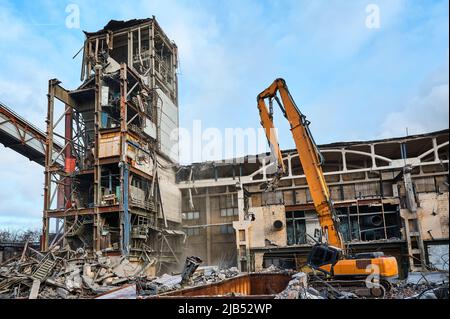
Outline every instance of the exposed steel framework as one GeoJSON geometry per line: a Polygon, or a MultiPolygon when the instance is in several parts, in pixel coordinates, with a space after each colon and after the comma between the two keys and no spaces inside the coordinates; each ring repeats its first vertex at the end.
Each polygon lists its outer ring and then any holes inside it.
{"type": "MultiPolygon", "coordinates": [[[[37,163],[43,165],[45,161],[45,156],[46,134],[13,111],[0,101],[0,142],[6,147],[10,148],[37,163]]],[[[57,143],[55,143],[53,150],[56,161],[59,165],[63,165],[63,161],[61,157],[56,158],[62,149],[62,146],[57,143]]]]}
{"type": "Polygon", "coordinates": [[[159,159],[165,155],[161,153],[158,117],[162,101],[161,94],[166,94],[173,104],[177,102],[176,58],[176,45],[167,40],[161,40],[162,33],[155,19],[112,21],[100,31],[86,34],[82,71],[83,84],[74,91],[65,90],[56,79],[49,80],[48,103],[45,140],[45,176],[42,250],[47,250],[63,241],[73,248],[82,248],[89,251],[102,251],[112,255],[124,255],[144,262],[159,269],[166,264],[179,264],[179,251],[177,243],[183,233],[175,229],[177,225],[167,220],[163,207],[158,179],[159,159]],[[51,219],[56,221],[54,234],[50,234],[51,219]],[[60,113],[56,103],[64,105],[60,113]],[[156,41],[165,41],[162,47],[156,41]],[[163,61],[155,61],[158,55],[163,61]]]}

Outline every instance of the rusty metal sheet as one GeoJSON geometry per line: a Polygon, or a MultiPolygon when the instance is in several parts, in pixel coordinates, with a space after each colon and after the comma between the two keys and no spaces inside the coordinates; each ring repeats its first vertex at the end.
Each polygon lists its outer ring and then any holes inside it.
{"type": "Polygon", "coordinates": [[[247,296],[272,296],[280,292],[285,289],[291,277],[289,274],[272,274],[274,273],[260,274],[256,273],[254,274],[248,274],[235,277],[219,282],[197,287],[193,287],[171,292],[161,294],[159,297],[181,297],[179,296],[188,297],[210,296],[219,297],[226,297],[232,293],[247,296]]]}

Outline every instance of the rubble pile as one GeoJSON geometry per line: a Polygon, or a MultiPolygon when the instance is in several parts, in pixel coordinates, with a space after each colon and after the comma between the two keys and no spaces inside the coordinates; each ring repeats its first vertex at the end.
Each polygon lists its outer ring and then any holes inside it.
{"type": "Polygon", "coordinates": [[[221,281],[230,278],[234,277],[240,274],[240,271],[235,267],[227,269],[219,269],[216,267],[211,267],[211,271],[197,271],[193,276],[192,280],[191,285],[194,286],[204,285],[221,281]]]}
{"type": "MultiPolygon", "coordinates": [[[[120,298],[138,298],[157,295],[170,291],[213,284],[242,274],[236,267],[221,269],[216,266],[208,266],[198,267],[200,263],[188,256],[183,272],[179,274],[164,274],[159,277],[148,277],[144,272],[153,263],[132,263],[123,256],[105,256],[100,252],[89,254],[81,248],[74,251],[67,247],[55,247],[45,254],[26,246],[21,256],[14,257],[0,265],[0,299],[12,298],[27,299],[42,299],[109,298],[113,296],[120,298]]],[[[291,270],[270,266],[259,273],[282,273],[293,275],[286,288],[275,296],[275,299],[342,299],[365,298],[352,287],[348,288],[336,286],[316,275],[312,277],[304,272],[295,273],[291,270]]],[[[406,279],[395,284],[379,298],[396,299],[449,299],[449,284],[448,271],[434,272],[411,272],[406,279]]],[[[228,296],[240,296],[231,291],[228,296]]]]}
{"type": "Polygon", "coordinates": [[[100,251],[90,255],[82,249],[74,250],[67,248],[56,247],[46,253],[42,253],[30,248],[24,250],[22,256],[11,259],[0,265],[0,299],[18,298],[23,299],[61,299],[92,298],[115,290],[120,287],[125,287],[129,284],[135,284],[137,294],[141,296],[148,295],[154,295],[169,291],[190,287],[204,285],[217,282],[240,275],[239,270],[235,267],[228,269],[220,269],[216,266],[200,267],[182,284],[182,275],[173,275],[165,274],[156,278],[149,278],[143,273],[149,264],[139,264],[130,263],[124,256],[104,256],[100,251]]]}
{"type": "Polygon", "coordinates": [[[292,276],[292,280],[288,284],[285,290],[284,290],[275,296],[275,299],[324,299],[317,290],[308,286],[308,278],[306,273],[300,272],[292,276]]]}
{"type": "Polygon", "coordinates": [[[88,298],[109,291],[133,280],[140,270],[121,257],[115,259],[105,256],[99,252],[90,257],[82,248],[75,251],[70,249],[57,247],[47,253],[43,254],[34,250],[16,258],[11,259],[0,266],[0,298],[62,299],[81,298],[88,298]]]}
{"type": "Polygon", "coordinates": [[[392,287],[390,291],[386,293],[386,298],[389,299],[404,299],[409,298],[419,293],[420,292],[420,288],[416,285],[400,284],[400,285],[392,287]]]}
{"type": "Polygon", "coordinates": [[[425,285],[427,284],[412,285],[414,284],[405,283],[407,284],[401,284],[392,288],[386,295],[386,299],[449,299],[449,287],[448,283],[444,283],[439,285],[435,284],[425,285]]]}
{"type": "Polygon", "coordinates": [[[186,283],[182,284],[182,275],[173,275],[165,274],[151,281],[141,283],[140,287],[141,291],[141,295],[154,295],[167,292],[184,288],[194,287],[219,282],[226,279],[234,277],[242,273],[235,267],[227,269],[220,269],[216,266],[208,266],[206,267],[199,267],[189,279],[186,283]]]}
{"type": "Polygon", "coordinates": [[[273,265],[268,266],[270,267],[264,268],[264,269],[259,272],[261,273],[292,273],[293,271],[294,270],[290,270],[273,265]]]}
{"type": "MultiPolygon", "coordinates": [[[[408,278],[393,285],[391,289],[385,292],[385,295],[380,297],[386,299],[449,299],[449,289],[448,272],[442,272],[438,274],[434,273],[410,273],[408,278]]],[[[309,281],[308,275],[302,272],[293,275],[285,290],[276,295],[274,299],[356,299],[375,298],[370,296],[363,296],[344,289],[339,289],[324,281],[321,283],[324,285],[315,285],[313,281],[309,281]]]]}
{"type": "Polygon", "coordinates": [[[391,290],[387,293],[386,298],[393,299],[449,299],[449,283],[448,272],[412,272],[414,273],[409,273],[407,279],[401,281],[394,285],[391,290]]]}

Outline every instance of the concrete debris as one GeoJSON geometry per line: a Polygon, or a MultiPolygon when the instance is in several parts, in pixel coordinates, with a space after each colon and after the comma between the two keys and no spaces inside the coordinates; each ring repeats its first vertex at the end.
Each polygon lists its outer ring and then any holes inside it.
{"type": "Polygon", "coordinates": [[[192,280],[194,286],[202,285],[216,282],[230,278],[234,277],[240,274],[240,271],[235,267],[234,267],[227,269],[223,269],[216,271],[211,271],[208,275],[206,274],[198,273],[194,273],[192,280]]]}
{"type": "Polygon", "coordinates": [[[219,271],[219,267],[217,266],[201,266],[197,268],[196,273],[202,273],[207,276],[209,276],[213,274],[215,272],[219,271]]]}
{"type": "Polygon", "coordinates": [[[387,294],[386,298],[389,299],[449,299],[449,288],[448,284],[444,284],[432,287],[429,287],[425,285],[412,285],[408,284],[395,287],[389,292],[387,294]]]}
{"type": "Polygon", "coordinates": [[[449,281],[449,272],[447,271],[432,271],[430,272],[410,272],[406,280],[406,283],[411,284],[438,284],[449,281]]]}
{"type": "Polygon", "coordinates": [[[30,253],[24,258],[14,258],[3,264],[0,270],[0,299],[18,298],[41,299],[60,299],[91,298],[97,295],[113,290],[122,285],[134,282],[138,277],[134,275],[139,272],[142,266],[131,264],[127,259],[104,256],[100,253],[95,254],[89,258],[84,250],[75,250],[57,248],[52,250],[44,255],[40,253],[30,253]]]}
{"type": "MultiPolygon", "coordinates": [[[[435,281],[422,282],[418,284],[412,283],[411,278],[399,282],[393,285],[391,289],[381,298],[390,299],[449,299],[449,288],[448,273],[439,275],[428,273],[424,277],[436,279],[435,281]]],[[[336,288],[330,284],[318,287],[312,287],[307,274],[300,272],[293,275],[285,290],[276,295],[274,299],[361,299],[366,298],[350,291],[336,288]]],[[[417,274],[409,275],[416,278],[417,274]]],[[[355,286],[355,291],[359,290],[355,286]]],[[[373,296],[367,298],[374,298],[373,296]]]]}
{"type": "Polygon", "coordinates": [[[181,283],[182,279],[181,275],[176,275],[174,276],[166,274],[163,274],[162,276],[154,280],[153,283],[159,286],[158,290],[162,291],[166,291],[175,289],[177,288],[181,288],[181,283]]]}
{"type": "Polygon", "coordinates": [[[308,289],[308,278],[306,273],[300,272],[292,276],[292,280],[288,284],[287,288],[275,296],[275,299],[325,299],[314,289],[308,289]]]}
{"type": "MultiPolygon", "coordinates": [[[[122,256],[105,256],[100,253],[89,255],[83,250],[72,250],[66,247],[49,250],[45,255],[34,250],[12,259],[0,265],[0,299],[18,298],[23,299],[75,299],[82,298],[110,299],[114,298],[133,299],[158,295],[166,292],[214,284],[243,274],[236,267],[221,269],[217,266],[199,266],[200,260],[189,256],[182,272],[177,274],[164,274],[159,277],[150,278],[142,274],[145,264],[132,263],[122,256]]],[[[258,273],[263,274],[285,275],[286,279],[291,278],[285,289],[276,295],[274,299],[345,299],[364,298],[355,288],[333,285],[333,281],[328,281],[303,272],[294,273],[290,270],[281,269],[274,265],[258,273]]],[[[409,274],[408,278],[395,284],[379,298],[396,299],[449,299],[449,281],[448,272],[417,272],[409,274]]],[[[221,294],[228,297],[241,296],[237,292],[230,291],[221,294]]]]}
{"type": "Polygon", "coordinates": [[[264,269],[259,272],[261,273],[280,273],[287,272],[288,270],[278,267],[274,265],[270,265],[268,268],[264,268],[264,269]]]}
{"type": "Polygon", "coordinates": [[[408,278],[397,283],[387,294],[386,298],[391,299],[449,299],[449,272],[412,272],[408,274],[408,278]]]}
{"type": "Polygon", "coordinates": [[[181,279],[181,284],[184,284],[189,281],[196,270],[202,262],[203,261],[199,258],[195,256],[190,256],[192,257],[187,257],[185,263],[183,271],[181,275],[182,281],[181,279]]]}
{"type": "Polygon", "coordinates": [[[182,275],[173,275],[165,274],[149,282],[140,282],[141,287],[140,295],[155,295],[184,288],[200,286],[218,282],[230,278],[240,275],[242,273],[235,267],[227,269],[220,269],[216,266],[207,266],[205,267],[199,267],[184,284],[182,281],[182,275]]]}

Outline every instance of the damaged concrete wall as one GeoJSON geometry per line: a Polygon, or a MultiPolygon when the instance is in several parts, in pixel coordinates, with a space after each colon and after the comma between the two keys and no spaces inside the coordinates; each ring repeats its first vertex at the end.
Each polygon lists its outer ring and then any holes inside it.
{"type": "Polygon", "coordinates": [[[162,100],[159,111],[160,115],[158,121],[158,127],[160,131],[160,138],[161,152],[165,154],[171,158],[171,160],[178,164],[179,160],[178,137],[179,116],[178,113],[178,108],[159,88],[157,91],[162,100]]]}
{"type": "Polygon", "coordinates": [[[213,187],[211,188],[199,188],[188,190],[183,190],[182,211],[184,229],[188,236],[186,244],[186,250],[188,254],[199,256],[205,263],[227,267],[236,266],[236,244],[234,231],[232,222],[238,219],[237,212],[237,199],[235,191],[230,187],[213,187]]]}
{"type": "Polygon", "coordinates": [[[255,221],[251,222],[251,225],[249,229],[250,237],[250,243],[252,248],[271,246],[286,246],[287,235],[286,234],[286,226],[285,209],[284,205],[269,205],[271,206],[253,207],[251,212],[255,214],[255,221]],[[282,222],[280,228],[275,228],[274,223],[278,221],[282,222]]]}
{"type": "Polygon", "coordinates": [[[445,244],[435,244],[427,245],[427,249],[428,259],[431,265],[436,268],[440,270],[449,270],[449,245],[444,243],[445,244]]]}
{"type": "Polygon", "coordinates": [[[162,165],[158,172],[159,181],[159,185],[161,189],[161,194],[165,217],[169,220],[177,223],[181,223],[181,192],[177,186],[175,179],[175,172],[172,164],[158,155],[158,161],[162,165]]]}
{"type": "Polygon", "coordinates": [[[316,234],[316,230],[320,229],[320,225],[319,220],[315,217],[317,217],[316,213],[310,211],[305,213],[305,221],[306,231],[307,235],[313,238],[314,238],[316,234]]]}
{"type": "Polygon", "coordinates": [[[432,193],[422,193],[418,195],[420,206],[417,213],[421,228],[421,232],[424,240],[445,239],[449,239],[449,193],[447,192],[442,194],[432,193]]]}

